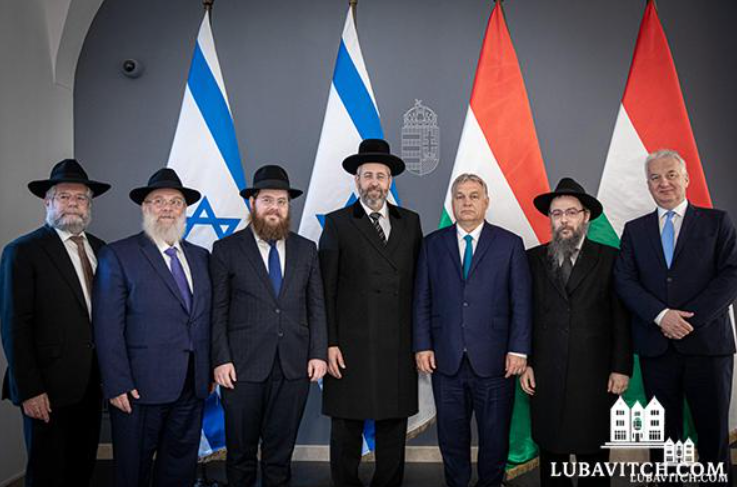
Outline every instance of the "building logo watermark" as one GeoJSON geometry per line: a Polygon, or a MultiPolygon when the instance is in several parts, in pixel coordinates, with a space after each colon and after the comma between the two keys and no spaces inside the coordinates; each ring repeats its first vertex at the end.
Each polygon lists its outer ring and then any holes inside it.
{"type": "Polygon", "coordinates": [[[403,115],[403,124],[401,136],[401,154],[408,171],[418,176],[422,176],[432,173],[437,167],[440,160],[440,133],[437,121],[437,115],[433,110],[422,104],[421,100],[415,100],[415,104],[403,115]]]}

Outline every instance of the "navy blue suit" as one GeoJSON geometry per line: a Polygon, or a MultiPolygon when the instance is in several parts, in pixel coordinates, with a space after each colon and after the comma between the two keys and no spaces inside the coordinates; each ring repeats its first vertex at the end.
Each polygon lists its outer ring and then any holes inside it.
{"type": "Polygon", "coordinates": [[[499,485],[503,477],[508,449],[508,437],[514,390],[514,379],[504,379],[507,352],[529,354],[531,346],[532,294],[530,272],[521,237],[486,222],[478,239],[467,281],[463,278],[456,226],[446,227],[425,237],[417,264],[414,307],[414,352],[433,350],[438,368],[432,376],[437,413],[439,445],[444,458],[446,481],[450,486],[467,486],[470,480],[470,413],[475,412],[479,430],[479,486],[499,485]]]}
{"type": "Polygon", "coordinates": [[[737,296],[737,243],[735,230],[727,214],[719,210],[699,208],[688,204],[678,237],[670,270],[666,265],[660,235],[657,211],[627,223],[622,236],[621,251],[615,267],[616,288],[624,303],[632,312],[632,328],[635,350],[640,356],[643,379],[648,398],[656,396],[666,410],[666,436],[676,441],[682,434],[682,407],[684,394],[689,404],[698,435],[698,449],[701,462],[729,462],[728,419],[735,341],[727,309],[737,296]],[[666,338],[653,320],[665,308],[694,312],[694,317],[687,319],[695,330],[679,341],[666,338]]]}
{"type": "Polygon", "coordinates": [[[158,452],[153,485],[191,485],[194,480],[203,406],[211,382],[210,361],[210,335],[211,291],[208,251],[185,241],[180,243],[191,273],[193,293],[191,309],[187,308],[165,259],[152,241],[142,233],[106,246],[100,251],[93,295],[93,323],[105,398],[109,399],[135,389],[140,393],[140,400],[132,399],[133,413],[129,415],[111,406],[114,452],[116,463],[116,485],[148,485],[153,453],[158,452]]]}

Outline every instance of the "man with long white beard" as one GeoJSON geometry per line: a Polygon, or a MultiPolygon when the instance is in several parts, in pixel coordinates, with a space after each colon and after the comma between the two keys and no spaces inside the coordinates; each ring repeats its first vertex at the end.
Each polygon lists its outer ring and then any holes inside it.
{"type": "MultiPolygon", "coordinates": [[[[570,454],[575,454],[578,462],[587,463],[593,469],[595,463],[608,461],[608,451],[600,448],[610,437],[610,407],[627,388],[633,365],[632,348],[628,314],[615,292],[613,271],[618,249],[592,242],[586,236],[590,221],[602,214],[602,205],[572,178],[562,178],[555,191],[537,196],[533,202],[537,209],[551,219],[552,241],[529,250],[528,255],[533,282],[533,319],[532,352],[528,359],[528,366],[520,379],[522,389],[531,396],[532,437],[540,448],[540,478],[542,486],[572,486],[572,479],[562,476],[552,477],[553,464],[567,462],[570,454]]],[[[608,486],[610,481],[607,477],[580,477],[578,486],[608,486]]]]}
{"type": "Polygon", "coordinates": [[[213,296],[212,351],[215,381],[220,385],[225,415],[227,456],[226,469],[229,486],[250,487],[256,485],[259,442],[261,446],[262,485],[266,487],[289,486],[291,477],[291,459],[311,382],[317,382],[326,374],[327,334],[322,283],[316,244],[290,231],[290,201],[303,193],[291,187],[286,171],[279,166],[267,165],[255,171],[253,186],[240,192],[251,203],[251,221],[248,227],[215,243],[211,260],[213,296]]]}
{"type": "Polygon", "coordinates": [[[44,486],[89,485],[95,461],[99,437],[102,400],[90,322],[92,281],[97,263],[96,254],[105,243],[86,232],[92,216],[92,199],[108,190],[110,185],[90,180],[77,160],[68,159],[57,163],[49,179],[30,182],[28,186],[32,193],[43,200],[47,224],[5,246],[0,267],[0,320],[2,324],[2,341],[8,365],[1,395],[21,408],[27,451],[26,486],[44,486]]]}
{"type": "Polygon", "coordinates": [[[183,487],[194,484],[204,403],[211,380],[209,353],[210,341],[211,290],[208,266],[209,254],[206,250],[183,240],[186,223],[186,208],[200,199],[200,192],[183,186],[174,170],[167,168],[157,171],[149,180],[148,185],[130,191],[130,198],[142,207],[143,232],[111,244],[101,251],[94,289],[93,323],[100,364],[104,396],[110,402],[116,487],[149,486],[153,475],[153,486],[183,487]]]}

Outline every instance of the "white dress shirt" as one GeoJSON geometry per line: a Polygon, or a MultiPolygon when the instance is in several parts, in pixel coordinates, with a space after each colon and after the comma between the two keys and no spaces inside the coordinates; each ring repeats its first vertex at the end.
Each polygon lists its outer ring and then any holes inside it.
{"type": "MultiPolygon", "coordinates": [[[[55,228],[55,230],[63,243],[73,265],[82,289],[89,314],[91,311],[91,297],[87,288],[84,272],[79,254],[77,244],[70,239],[74,235],[69,232],[55,228]]],[[[97,265],[97,260],[85,233],[83,231],[80,235],[84,238],[84,247],[94,275],[97,265]]]]}
{"type": "MultiPolygon", "coordinates": [[[[463,258],[465,254],[467,244],[464,238],[469,234],[472,238],[471,244],[472,246],[472,254],[475,253],[481,233],[483,229],[484,224],[483,222],[470,232],[465,231],[460,225],[456,224],[457,234],[457,239],[461,261],[460,264],[463,269],[463,258]]],[[[509,350],[508,354],[524,358],[527,358],[526,354],[510,351],[509,350]]]]}
{"type": "MultiPolygon", "coordinates": [[[[387,242],[391,231],[391,225],[388,213],[388,206],[385,200],[382,208],[377,212],[380,214],[379,223],[385,235],[387,242]]],[[[363,208],[370,220],[371,220],[370,215],[376,212],[362,202],[364,201],[360,201],[363,208]]]]}
{"type": "MultiPolygon", "coordinates": [[[[672,210],[674,213],[672,220],[674,231],[674,251],[680,233],[688,204],[688,201],[684,199],[681,203],[672,210]]],[[[657,208],[659,230],[659,234],[662,234],[666,219],[668,210],[659,206],[657,208]]],[[[663,318],[669,308],[665,308],[657,315],[654,321],[660,327],[663,318]]]]}
{"type": "MultiPolygon", "coordinates": [[[[269,255],[271,248],[268,242],[262,239],[253,230],[253,234],[258,248],[266,269],[269,273],[269,255]]],[[[282,276],[284,275],[285,265],[285,239],[276,241],[276,247],[278,252],[282,276]]]]}
{"type": "Polygon", "coordinates": [[[191,273],[188,263],[180,242],[175,242],[173,246],[163,241],[155,239],[154,242],[165,261],[170,271],[171,271],[171,258],[164,252],[171,247],[177,248],[177,257],[183,268],[189,287],[191,293],[193,289],[193,285],[191,273]]]}

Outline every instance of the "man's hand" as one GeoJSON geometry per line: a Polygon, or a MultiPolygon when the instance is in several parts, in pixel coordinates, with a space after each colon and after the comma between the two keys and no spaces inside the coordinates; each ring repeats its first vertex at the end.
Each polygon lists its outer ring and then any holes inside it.
{"type": "Polygon", "coordinates": [[[140,399],[140,396],[136,388],[128,392],[120,395],[110,399],[110,403],[117,408],[124,412],[130,414],[132,411],[132,407],[129,400],[128,395],[129,394],[136,399],[140,399]]]}
{"type": "Polygon", "coordinates": [[[663,317],[660,324],[662,332],[666,338],[679,340],[683,338],[693,331],[693,327],[685,320],[695,315],[691,312],[676,310],[668,310],[663,317]]]}
{"type": "Polygon", "coordinates": [[[341,379],[342,375],[339,369],[347,369],[340,349],[338,346],[332,346],[328,348],[328,373],[337,379],[341,379]]]}
{"type": "Polygon", "coordinates": [[[416,365],[418,370],[423,373],[432,374],[436,368],[436,364],[434,352],[435,351],[429,350],[425,351],[420,351],[415,354],[416,365]]]}
{"type": "Polygon", "coordinates": [[[311,382],[316,382],[324,377],[327,371],[327,363],[323,360],[317,359],[313,359],[308,361],[308,375],[311,382]]]}
{"type": "Polygon", "coordinates": [[[628,388],[629,379],[630,378],[626,375],[613,372],[609,375],[607,392],[619,395],[623,394],[628,388]]]}
{"type": "Polygon", "coordinates": [[[33,397],[22,402],[22,406],[23,412],[26,416],[49,423],[51,410],[49,399],[47,393],[43,393],[34,397],[33,397]]]}
{"type": "Polygon", "coordinates": [[[524,392],[531,396],[534,395],[536,386],[533,368],[528,366],[525,371],[520,377],[520,386],[524,392]]]}
{"type": "Polygon", "coordinates": [[[236,373],[235,368],[232,362],[229,362],[216,367],[214,370],[214,376],[216,383],[222,387],[230,389],[234,389],[234,383],[237,382],[236,373]]]}
{"type": "Polygon", "coordinates": [[[521,375],[525,371],[527,362],[526,358],[511,354],[508,353],[506,356],[505,374],[505,378],[509,378],[513,375],[521,375]]]}

